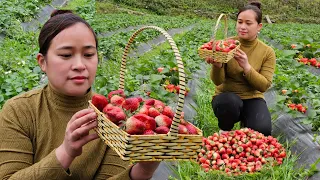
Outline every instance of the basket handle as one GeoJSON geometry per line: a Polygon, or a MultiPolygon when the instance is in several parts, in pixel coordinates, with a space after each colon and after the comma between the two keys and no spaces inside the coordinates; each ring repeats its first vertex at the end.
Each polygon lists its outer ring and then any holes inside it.
{"type": "Polygon", "coordinates": [[[184,104],[185,92],[186,88],[185,87],[185,81],[186,83],[185,76],[184,67],[182,59],[178,49],[175,43],[172,38],[166,31],[159,27],[155,26],[146,26],[137,30],[130,38],[125,48],[122,58],[120,73],[119,89],[125,90],[124,89],[126,64],[126,60],[128,55],[129,49],[135,38],[141,31],[148,29],[152,29],[156,30],[160,32],[165,36],[174,52],[176,59],[178,67],[179,81],[180,90],[179,91],[178,102],[177,106],[173,120],[169,133],[169,136],[177,136],[178,134],[178,126],[180,122],[181,113],[183,109],[184,104]]]}
{"type": "Polygon", "coordinates": [[[219,17],[214,28],[213,33],[212,39],[213,43],[213,52],[215,49],[215,42],[214,44],[216,34],[220,23],[221,18],[224,17],[224,26],[225,24],[224,31],[224,39],[228,38],[227,37],[228,28],[227,19],[227,15],[222,13],[219,17]]]}

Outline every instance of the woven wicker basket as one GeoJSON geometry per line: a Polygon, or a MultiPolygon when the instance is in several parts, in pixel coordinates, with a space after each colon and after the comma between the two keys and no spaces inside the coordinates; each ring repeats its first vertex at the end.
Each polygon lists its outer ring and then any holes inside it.
{"type": "Polygon", "coordinates": [[[234,56],[236,52],[240,47],[240,44],[235,48],[232,50],[228,52],[221,52],[215,51],[215,47],[216,43],[215,37],[218,29],[221,18],[224,17],[224,26],[225,24],[224,31],[224,40],[228,39],[227,38],[228,27],[227,20],[227,16],[224,14],[220,14],[220,15],[216,23],[211,41],[213,42],[213,45],[212,50],[202,49],[199,48],[198,51],[199,56],[204,59],[208,58],[212,58],[213,59],[217,62],[226,63],[231,60],[234,56]]]}
{"type": "Polygon", "coordinates": [[[126,67],[126,61],[130,46],[138,34],[145,29],[153,29],[159,31],[166,37],[174,52],[178,66],[180,91],[179,91],[177,107],[170,130],[168,134],[146,135],[131,135],[122,130],[116,125],[106,118],[106,116],[101,112],[89,101],[90,107],[94,109],[98,115],[98,126],[96,131],[102,140],[124,160],[137,161],[157,161],[168,160],[166,161],[175,160],[194,160],[197,158],[197,154],[200,149],[202,142],[202,131],[196,127],[198,134],[196,135],[182,134],[178,134],[178,125],[180,122],[180,118],[184,103],[185,85],[185,79],[184,66],[178,49],[175,43],[169,34],[161,28],[154,26],[145,26],[135,32],[131,37],[125,48],[122,58],[120,74],[120,78],[119,89],[124,89],[124,79],[126,67]]]}

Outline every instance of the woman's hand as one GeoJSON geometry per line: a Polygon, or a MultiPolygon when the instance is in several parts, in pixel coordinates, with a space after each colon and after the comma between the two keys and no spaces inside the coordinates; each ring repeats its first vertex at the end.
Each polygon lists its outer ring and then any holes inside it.
{"type": "Polygon", "coordinates": [[[239,48],[235,54],[234,58],[238,63],[241,68],[243,68],[245,74],[250,71],[251,67],[251,66],[248,61],[248,58],[245,52],[244,52],[240,49],[239,48]]]}
{"type": "Polygon", "coordinates": [[[143,161],[145,162],[140,162],[134,165],[131,170],[130,175],[130,177],[134,180],[144,180],[152,178],[153,175],[155,171],[158,167],[160,163],[161,162],[153,161],[143,161]]]}
{"type": "Polygon", "coordinates": [[[93,109],[85,109],[80,111],[79,111],[73,115],[70,121],[68,122],[63,143],[56,149],[56,155],[59,162],[60,162],[64,169],[68,169],[73,160],[78,156],[82,154],[82,147],[89,142],[99,137],[96,133],[89,134],[89,131],[96,127],[97,126],[97,122],[96,120],[97,116],[93,109]]]}
{"type": "Polygon", "coordinates": [[[222,63],[220,62],[216,62],[213,58],[209,57],[210,58],[206,58],[206,62],[209,64],[213,64],[215,67],[220,68],[222,67],[222,63]]]}

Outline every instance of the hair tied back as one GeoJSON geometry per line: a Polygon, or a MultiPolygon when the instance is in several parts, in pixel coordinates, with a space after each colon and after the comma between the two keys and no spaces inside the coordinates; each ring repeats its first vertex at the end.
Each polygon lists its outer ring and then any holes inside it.
{"type": "Polygon", "coordinates": [[[261,3],[259,2],[251,2],[250,5],[255,6],[260,9],[261,9],[261,3]]]}
{"type": "Polygon", "coordinates": [[[59,10],[55,9],[51,14],[50,18],[51,17],[55,17],[54,16],[62,14],[73,13],[71,10],[59,10]]]}

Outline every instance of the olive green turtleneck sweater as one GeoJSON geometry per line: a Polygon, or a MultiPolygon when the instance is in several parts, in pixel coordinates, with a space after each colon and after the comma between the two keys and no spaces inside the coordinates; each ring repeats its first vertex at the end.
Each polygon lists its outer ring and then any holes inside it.
{"type": "Polygon", "coordinates": [[[92,96],[92,91],[88,92],[84,97],[69,97],[56,92],[48,85],[43,88],[28,92],[8,100],[0,112],[0,179],[24,179],[39,180],[56,179],[60,180],[67,179],[87,180],[94,179],[106,179],[112,177],[111,179],[129,179],[129,163],[121,160],[116,153],[107,147],[100,138],[86,144],[83,148],[82,154],[75,159],[69,168],[70,174],[65,171],[57,160],[55,153],[55,149],[63,142],[67,123],[76,112],[88,107],[88,101],[92,96]]]}
{"type": "MultiPolygon", "coordinates": [[[[223,92],[232,92],[240,96],[241,99],[264,98],[263,93],[271,86],[273,74],[275,69],[276,58],[274,50],[261,41],[256,38],[255,40],[251,41],[240,40],[241,45],[240,48],[242,50],[247,54],[248,61],[252,68],[245,76],[243,70],[235,59],[231,59],[227,64],[224,64],[222,68],[218,68],[212,65],[211,74],[211,78],[216,86],[215,92],[215,96],[223,92]]],[[[234,37],[235,40],[240,38],[234,37]]]]}

